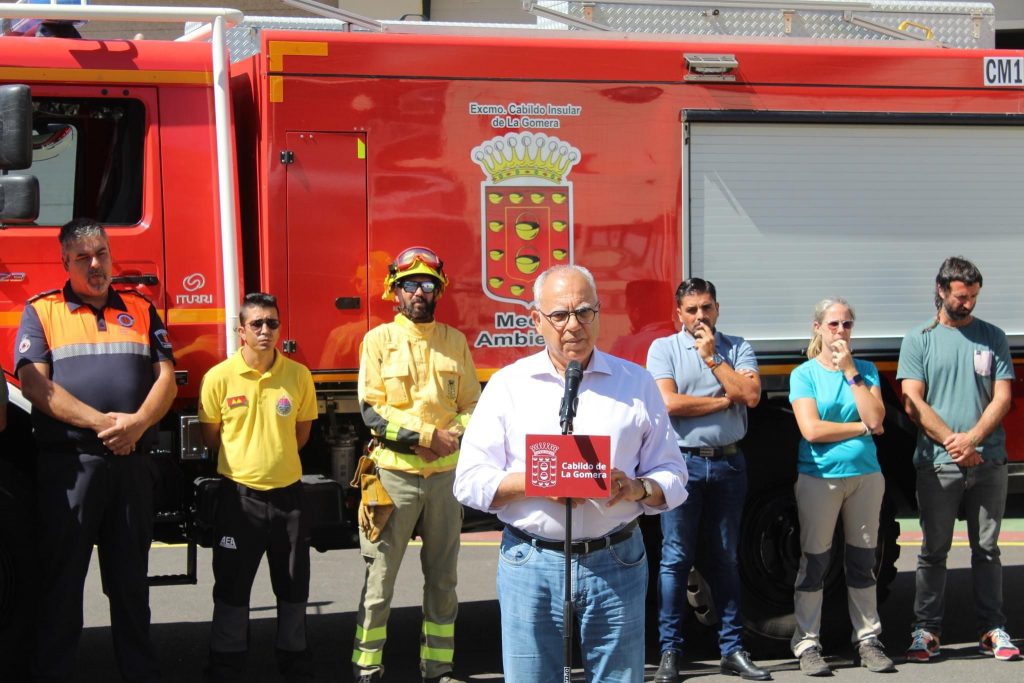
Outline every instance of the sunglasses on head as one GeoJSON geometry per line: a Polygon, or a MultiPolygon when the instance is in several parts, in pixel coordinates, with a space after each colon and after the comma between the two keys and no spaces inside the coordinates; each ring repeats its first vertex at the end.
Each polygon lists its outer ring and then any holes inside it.
{"type": "Polygon", "coordinates": [[[277,330],[280,325],[280,320],[272,318],[263,318],[261,319],[252,320],[245,323],[255,332],[260,332],[262,329],[265,324],[270,330],[277,330]]]}
{"type": "Polygon", "coordinates": [[[854,320],[846,320],[842,321],[835,320],[829,321],[825,324],[832,330],[837,330],[841,325],[844,330],[851,330],[854,325],[854,320]]]}
{"type": "Polygon", "coordinates": [[[430,268],[436,270],[442,267],[443,263],[439,257],[431,250],[425,247],[417,246],[408,248],[401,252],[396,258],[392,265],[396,272],[402,272],[411,268],[419,261],[430,268]]]}
{"type": "Polygon", "coordinates": [[[396,285],[407,293],[413,294],[419,289],[428,294],[434,292],[437,287],[437,283],[432,280],[419,281],[409,280],[403,280],[396,285]]]}

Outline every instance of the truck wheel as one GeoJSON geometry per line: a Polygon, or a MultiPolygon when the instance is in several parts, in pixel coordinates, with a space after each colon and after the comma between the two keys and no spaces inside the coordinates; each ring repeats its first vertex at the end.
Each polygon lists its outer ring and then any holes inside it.
{"type": "Polygon", "coordinates": [[[0,458],[0,670],[6,680],[29,680],[27,653],[31,652],[31,621],[33,558],[31,512],[34,508],[30,478],[6,461],[0,458]]]}
{"type": "MultiPolygon", "coordinates": [[[[744,624],[749,631],[766,638],[788,640],[796,628],[793,614],[793,590],[800,560],[799,528],[796,503],[791,486],[780,486],[760,492],[748,500],[745,510],[739,552],[740,573],[744,589],[742,609],[744,624]]],[[[843,555],[844,541],[841,527],[837,526],[832,546],[831,562],[824,581],[825,602],[822,617],[822,633],[825,638],[847,633],[850,627],[845,598],[845,581],[843,571],[843,555]]],[[[899,525],[894,516],[894,507],[886,501],[881,512],[876,564],[877,588],[880,602],[884,599],[896,574],[895,562],[899,555],[899,525]]]]}

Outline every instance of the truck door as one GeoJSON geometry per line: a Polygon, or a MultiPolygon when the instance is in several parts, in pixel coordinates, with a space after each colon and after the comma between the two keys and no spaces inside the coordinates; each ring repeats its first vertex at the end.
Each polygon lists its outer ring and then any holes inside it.
{"type": "Polygon", "coordinates": [[[104,225],[110,238],[115,281],[137,289],[164,308],[163,218],[158,145],[160,125],[155,87],[103,88],[96,86],[33,84],[33,164],[25,173],[37,176],[40,187],[40,215],[34,225],[4,228],[0,254],[0,356],[7,365],[25,300],[35,294],[62,286],[67,277],[61,263],[57,236],[61,225],[77,217],[95,218],[104,225]]]}
{"type": "Polygon", "coordinates": [[[350,370],[358,367],[358,348],[368,326],[366,171],[365,134],[310,132],[288,132],[287,149],[294,155],[287,167],[287,277],[288,299],[284,313],[288,322],[283,344],[294,359],[315,370],[350,370]]]}

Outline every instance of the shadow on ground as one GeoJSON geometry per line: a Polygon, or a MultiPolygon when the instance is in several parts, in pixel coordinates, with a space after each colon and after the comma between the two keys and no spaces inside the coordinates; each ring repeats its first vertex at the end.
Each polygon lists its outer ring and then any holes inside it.
{"type": "MultiPolygon", "coordinates": [[[[501,681],[499,614],[496,600],[461,603],[456,638],[456,667],[473,680],[501,681]]],[[[349,662],[355,625],[355,612],[320,614],[315,603],[311,607],[308,625],[311,646],[314,651],[317,680],[344,683],[352,680],[349,662]]],[[[209,622],[156,624],[152,633],[164,665],[166,683],[195,683],[201,680],[209,633],[209,622]]],[[[969,569],[957,569],[949,571],[943,653],[949,659],[982,658],[977,652],[969,569]]],[[[410,683],[419,681],[418,662],[420,615],[419,608],[393,609],[384,660],[389,682],[410,683]]],[[[889,599],[881,607],[884,629],[883,640],[891,654],[901,654],[910,640],[914,583],[913,572],[903,571],[895,579],[889,599]]],[[[93,628],[84,630],[78,657],[82,683],[107,683],[117,679],[109,628],[93,628]]],[[[272,610],[253,611],[251,626],[251,645],[247,683],[280,682],[273,657],[274,623],[272,610]]],[[[687,677],[717,674],[717,637],[713,630],[693,622],[687,625],[688,646],[682,673],[687,677]]],[[[1024,567],[1020,566],[1004,567],[1004,603],[1007,607],[1007,627],[1012,635],[1024,635],[1024,567]]],[[[757,660],[780,659],[772,667],[774,671],[796,670],[795,662],[790,661],[785,643],[750,638],[747,644],[757,660]]],[[[846,636],[838,633],[824,643],[832,664],[840,669],[849,666],[852,652],[846,636]]],[[[648,634],[648,681],[658,658],[656,634],[648,634]]]]}

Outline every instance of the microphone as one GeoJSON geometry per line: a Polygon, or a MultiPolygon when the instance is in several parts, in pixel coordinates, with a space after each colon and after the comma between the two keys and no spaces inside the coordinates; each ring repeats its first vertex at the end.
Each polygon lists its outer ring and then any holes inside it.
{"type": "Polygon", "coordinates": [[[569,433],[576,413],[579,389],[583,374],[582,368],[578,360],[572,360],[568,364],[565,371],[565,390],[560,409],[560,425],[564,433],[569,433]]]}

